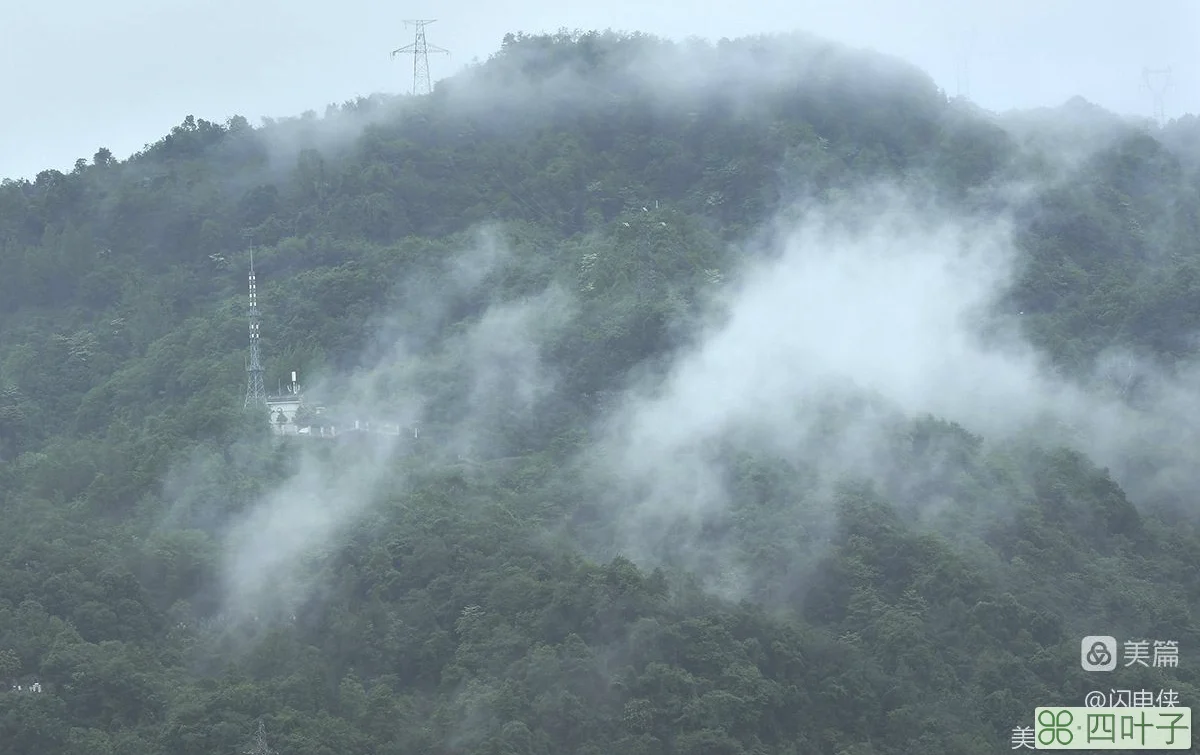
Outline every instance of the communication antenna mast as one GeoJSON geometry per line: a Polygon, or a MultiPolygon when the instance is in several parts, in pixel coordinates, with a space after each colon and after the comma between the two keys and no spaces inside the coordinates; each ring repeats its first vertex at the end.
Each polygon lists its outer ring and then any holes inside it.
{"type": "Polygon", "coordinates": [[[1143,68],[1143,88],[1149,91],[1153,97],[1154,107],[1154,119],[1160,127],[1166,123],[1165,95],[1172,85],[1170,68],[1160,69],[1143,68]]]}
{"type": "Polygon", "coordinates": [[[257,306],[256,285],[256,277],[253,265],[253,250],[250,255],[249,288],[249,328],[250,348],[249,357],[246,368],[247,374],[247,387],[244,408],[257,407],[266,407],[266,395],[264,383],[264,371],[261,360],[259,337],[260,317],[257,306]]]}
{"type": "Polygon", "coordinates": [[[425,27],[436,20],[404,20],[405,28],[411,25],[415,27],[415,42],[395,50],[390,54],[393,58],[399,54],[412,54],[414,58],[413,95],[426,94],[432,92],[432,87],[430,79],[428,57],[429,53],[443,53],[450,54],[448,50],[427,43],[425,27]]]}

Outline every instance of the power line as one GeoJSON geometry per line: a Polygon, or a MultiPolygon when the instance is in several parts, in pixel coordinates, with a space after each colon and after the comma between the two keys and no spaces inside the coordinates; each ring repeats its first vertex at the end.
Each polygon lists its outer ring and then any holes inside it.
{"type": "Polygon", "coordinates": [[[426,94],[432,92],[432,86],[430,78],[428,57],[429,53],[442,53],[449,54],[448,50],[427,43],[425,30],[426,26],[436,20],[407,20],[403,22],[406,28],[410,25],[415,27],[415,39],[413,43],[392,51],[391,55],[393,59],[397,54],[410,54],[414,55],[413,95],[426,94]]]}

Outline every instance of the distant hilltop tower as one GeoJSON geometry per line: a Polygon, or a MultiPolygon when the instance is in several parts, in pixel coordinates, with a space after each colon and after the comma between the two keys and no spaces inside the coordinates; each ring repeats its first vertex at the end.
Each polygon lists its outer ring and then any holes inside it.
{"type": "Polygon", "coordinates": [[[257,306],[256,289],[256,278],[253,265],[253,252],[251,251],[250,269],[248,278],[249,286],[249,331],[250,347],[249,358],[246,366],[247,376],[247,384],[244,408],[266,408],[266,395],[264,383],[264,371],[261,361],[260,344],[259,339],[260,317],[257,306]]]}
{"type": "Polygon", "coordinates": [[[1154,121],[1161,127],[1166,124],[1166,93],[1172,86],[1172,72],[1170,68],[1158,69],[1144,68],[1142,74],[1143,82],[1142,87],[1152,94],[1154,111],[1153,116],[1154,121]]]}
{"type": "Polygon", "coordinates": [[[427,94],[432,92],[428,57],[430,53],[442,53],[449,54],[449,50],[427,43],[425,27],[436,20],[405,20],[404,27],[415,26],[415,39],[413,43],[392,51],[391,57],[401,54],[410,54],[414,55],[413,95],[427,94]]]}

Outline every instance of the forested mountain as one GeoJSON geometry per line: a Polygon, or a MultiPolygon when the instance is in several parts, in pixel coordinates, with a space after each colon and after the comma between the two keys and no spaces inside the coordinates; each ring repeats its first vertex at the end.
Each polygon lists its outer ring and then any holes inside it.
{"type": "Polygon", "coordinates": [[[945,96],[928,76],[900,61],[799,35],[677,45],[637,34],[509,35],[498,54],[419,97],[373,97],[263,126],[191,117],[126,162],[103,149],[74,168],[0,186],[0,684],[0,752],[13,753],[212,755],[268,747],[283,755],[330,753],[964,755],[1013,751],[1013,727],[1032,726],[1035,706],[1081,704],[1089,689],[1171,690],[1185,707],[1199,696],[1200,536],[1195,502],[1200,388],[1192,365],[1200,323],[1200,124],[1193,115],[1160,127],[1111,115],[1080,100],[1046,111],[997,115],[945,96]],[[397,422],[403,434],[331,441],[273,436],[263,412],[244,409],[250,257],[253,253],[269,388],[298,370],[306,390],[347,418],[397,422]],[[1132,664],[1105,675],[1079,667],[1083,635],[1179,642],[1179,667],[1132,664]]]}

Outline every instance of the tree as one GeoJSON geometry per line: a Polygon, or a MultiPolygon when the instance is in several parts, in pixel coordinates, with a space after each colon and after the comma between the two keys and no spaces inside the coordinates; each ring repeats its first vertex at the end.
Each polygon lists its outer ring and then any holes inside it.
{"type": "MultiPolygon", "coordinates": [[[[947,101],[929,77],[907,65],[804,36],[674,44],[638,34],[564,32],[507,35],[499,53],[416,101],[378,96],[256,129],[238,115],[219,125],[191,115],[129,161],[100,148],[89,164],[0,184],[0,673],[27,689],[0,691],[0,741],[9,752],[267,753],[266,715],[281,749],[299,753],[834,753],[983,755],[1003,748],[1024,704],[1084,688],[1077,637],[1093,632],[1200,643],[1193,615],[1200,536],[1185,497],[1198,487],[1187,401],[1152,403],[1190,390],[1186,376],[1200,319],[1200,120],[1150,132],[1074,105],[1026,125],[947,101]],[[1106,443],[1142,433],[1108,470],[1054,423],[993,437],[957,417],[920,417],[857,386],[858,368],[828,392],[803,390],[823,369],[818,348],[770,387],[724,379],[735,367],[791,361],[783,346],[812,301],[791,310],[786,295],[731,308],[744,281],[777,274],[774,235],[818,217],[902,247],[860,199],[879,180],[931,201],[940,217],[1011,216],[1015,279],[975,321],[1005,335],[1014,320],[1058,373],[1105,381],[1101,354],[1137,354],[1108,370],[1106,443]],[[330,417],[421,423],[420,442],[275,443],[287,413],[243,406],[247,244],[253,243],[267,360],[329,379],[330,417]],[[623,432],[678,381],[692,397],[640,426],[657,442],[630,450],[650,473],[626,489],[623,432]],[[708,340],[729,321],[752,324],[736,343],[708,340]],[[1074,164],[1058,162],[1091,131],[1103,137],[1074,164]],[[232,599],[251,575],[267,587],[256,603],[232,599]],[[675,454],[656,446],[686,424],[675,454]],[[238,542],[240,522],[262,539],[238,542]]],[[[1197,669],[1133,669],[1130,685],[1200,696],[1197,669]]],[[[842,343],[873,376],[896,359],[842,343]]],[[[805,261],[839,260],[841,242],[808,244],[805,261]]],[[[871,294],[888,300],[896,282],[884,279],[871,294]]],[[[302,404],[296,426],[320,419],[302,404]]]]}

